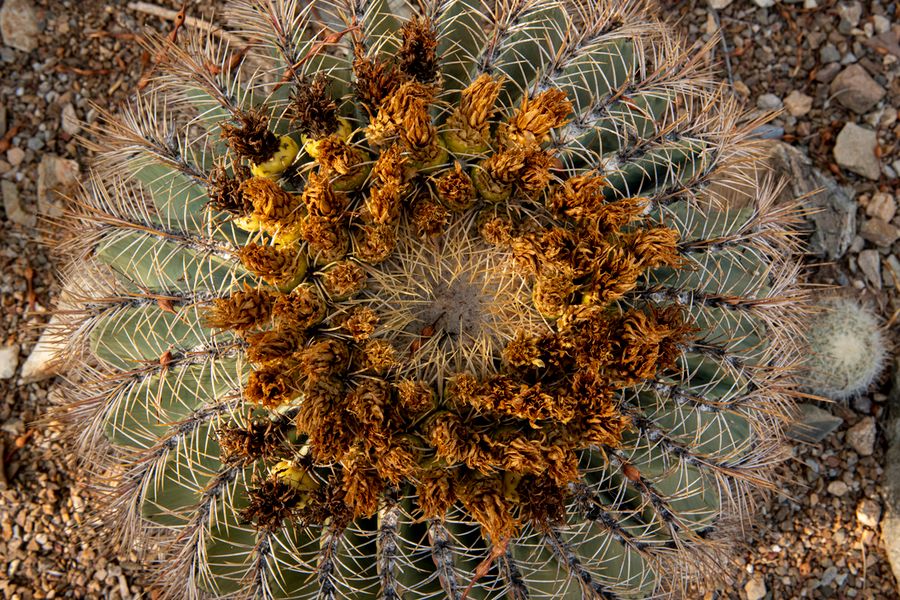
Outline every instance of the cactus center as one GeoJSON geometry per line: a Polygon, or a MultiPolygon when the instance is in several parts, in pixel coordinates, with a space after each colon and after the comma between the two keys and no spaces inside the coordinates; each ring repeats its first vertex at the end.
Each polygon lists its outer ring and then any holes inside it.
{"type": "Polygon", "coordinates": [[[363,296],[381,318],[392,345],[408,358],[402,369],[405,374],[426,380],[442,389],[444,377],[467,371],[483,377],[495,373],[504,347],[520,332],[538,333],[551,331],[534,308],[528,281],[515,270],[511,253],[486,243],[479,236],[475,222],[476,213],[470,211],[448,226],[440,237],[422,240],[412,231],[401,231],[395,251],[386,262],[368,270],[369,280],[363,296]]]}

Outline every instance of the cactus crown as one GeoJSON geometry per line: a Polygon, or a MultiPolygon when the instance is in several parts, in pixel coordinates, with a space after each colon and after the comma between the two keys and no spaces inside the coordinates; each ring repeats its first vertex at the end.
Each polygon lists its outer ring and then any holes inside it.
{"type": "Polygon", "coordinates": [[[96,173],[68,222],[69,290],[80,311],[68,311],[75,400],[64,408],[79,430],[80,449],[109,484],[110,510],[124,541],[151,542],[163,549],[157,583],[168,597],[406,597],[625,598],[670,593],[705,575],[715,576],[733,522],[746,516],[750,486],[766,487],[790,396],[783,379],[797,357],[792,341],[797,305],[790,210],[772,206],[773,186],[766,182],[741,204],[730,202],[734,189],[747,189],[752,175],[738,167],[752,157],[738,111],[641,2],[427,0],[395,10],[384,0],[249,0],[232,8],[232,21],[254,45],[239,53],[206,37],[159,44],[166,61],[158,85],[105,125],[96,173]]]}

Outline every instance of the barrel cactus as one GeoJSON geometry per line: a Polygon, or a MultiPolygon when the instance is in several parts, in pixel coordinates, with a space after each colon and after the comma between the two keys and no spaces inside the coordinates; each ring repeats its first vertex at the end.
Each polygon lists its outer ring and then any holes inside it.
{"type": "Polygon", "coordinates": [[[83,460],[107,495],[100,507],[116,541],[145,549],[159,598],[632,598],[674,595],[720,576],[757,491],[775,487],[769,468],[779,456],[783,418],[790,410],[795,322],[803,301],[796,289],[791,207],[774,206],[777,188],[754,177],[750,122],[701,65],[702,49],[687,50],[643,1],[591,0],[422,0],[398,7],[381,0],[249,0],[230,7],[229,24],[250,44],[239,48],[186,31],[156,44],[156,81],[100,127],[94,171],[63,223],[69,309],[64,311],[71,368],[64,410],[83,460]]]}
{"type": "Polygon", "coordinates": [[[834,400],[847,400],[862,393],[879,378],[884,368],[889,353],[877,318],[872,309],[849,297],[832,297],[817,302],[813,308],[816,313],[807,328],[807,359],[805,363],[807,375],[802,382],[812,392],[834,400]]]}

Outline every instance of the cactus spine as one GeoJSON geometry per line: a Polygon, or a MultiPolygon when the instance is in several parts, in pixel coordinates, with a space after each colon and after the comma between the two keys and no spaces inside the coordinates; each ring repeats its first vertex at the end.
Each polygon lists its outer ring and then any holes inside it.
{"type": "Polygon", "coordinates": [[[66,406],[85,456],[109,485],[109,514],[124,541],[163,548],[156,581],[166,597],[353,598],[633,598],[672,594],[698,579],[715,578],[755,487],[767,488],[791,394],[784,381],[797,356],[792,341],[798,302],[789,214],[772,206],[773,186],[765,184],[741,207],[728,203],[727,190],[746,186],[752,153],[737,110],[642,2],[527,0],[429,0],[409,3],[402,18],[383,0],[248,0],[232,7],[232,23],[254,44],[245,55],[200,37],[167,45],[158,86],[102,128],[102,157],[67,225],[70,280],[85,282],[81,314],[71,316],[72,402],[66,406]]]}

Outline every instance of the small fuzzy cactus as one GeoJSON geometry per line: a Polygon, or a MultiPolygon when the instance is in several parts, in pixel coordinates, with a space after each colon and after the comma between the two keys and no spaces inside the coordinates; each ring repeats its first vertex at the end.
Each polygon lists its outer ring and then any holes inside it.
{"type": "Polygon", "coordinates": [[[876,380],[883,370],[888,353],[878,320],[871,310],[852,298],[840,297],[826,300],[816,304],[815,308],[820,311],[810,323],[806,334],[809,351],[807,361],[808,375],[804,381],[812,393],[836,400],[846,400],[863,392],[876,380]]]}
{"type": "Polygon", "coordinates": [[[159,41],[157,81],[98,131],[99,159],[82,197],[64,220],[68,285],[80,308],[66,312],[71,385],[64,408],[82,457],[107,495],[100,510],[120,542],[144,549],[161,598],[635,598],[671,595],[723,576],[754,490],[775,488],[769,466],[778,458],[783,423],[791,407],[790,374],[798,359],[796,318],[802,313],[790,209],[773,206],[774,186],[755,183],[749,122],[702,66],[702,49],[687,50],[655,16],[659,10],[639,0],[423,0],[398,8],[380,0],[247,0],[231,8],[229,23],[251,46],[237,49],[203,37],[159,41]],[[754,193],[735,202],[735,189],[754,193]]]}

